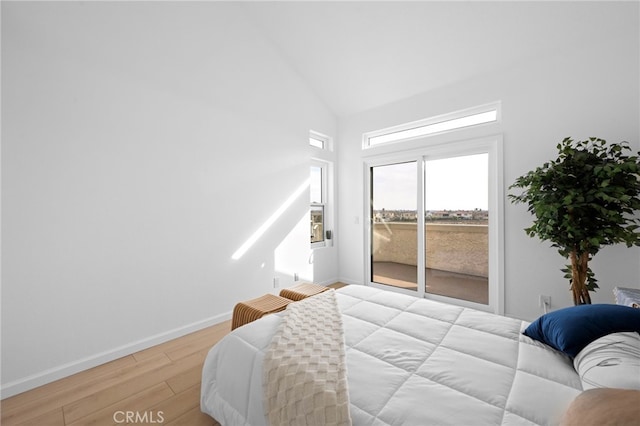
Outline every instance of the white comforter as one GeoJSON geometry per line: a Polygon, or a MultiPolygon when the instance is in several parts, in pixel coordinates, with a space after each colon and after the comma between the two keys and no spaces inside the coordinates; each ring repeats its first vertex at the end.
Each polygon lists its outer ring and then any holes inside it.
{"type": "MultiPolygon", "coordinates": [[[[556,424],[569,403],[582,391],[582,385],[570,359],[552,349],[521,334],[526,322],[469,309],[362,286],[351,285],[339,290],[337,294],[343,317],[351,416],[355,425],[511,425],[556,424]]],[[[212,348],[203,367],[201,409],[224,425],[266,425],[263,402],[262,368],[264,353],[280,320],[280,315],[270,315],[233,331],[212,348]]]]}

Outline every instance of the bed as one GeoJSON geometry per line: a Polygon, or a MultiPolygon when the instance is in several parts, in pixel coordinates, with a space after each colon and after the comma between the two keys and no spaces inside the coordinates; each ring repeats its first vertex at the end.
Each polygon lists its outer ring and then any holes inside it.
{"type": "MultiPolygon", "coordinates": [[[[349,412],[353,425],[535,425],[557,424],[569,405],[583,390],[582,380],[571,357],[523,334],[529,323],[524,321],[365,286],[351,285],[334,292],[338,307],[343,330],[349,412]]],[[[204,363],[202,376],[201,409],[223,425],[268,425],[265,412],[263,363],[273,336],[281,325],[284,313],[267,316],[234,330],[211,349],[204,363]]]]}

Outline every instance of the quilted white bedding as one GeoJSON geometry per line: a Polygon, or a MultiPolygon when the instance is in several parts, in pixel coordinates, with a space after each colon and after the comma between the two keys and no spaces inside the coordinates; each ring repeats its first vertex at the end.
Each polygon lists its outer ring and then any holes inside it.
{"type": "MultiPolygon", "coordinates": [[[[528,323],[471,309],[454,306],[368,287],[351,285],[336,292],[343,319],[346,349],[347,377],[351,416],[354,425],[506,425],[557,424],[566,408],[582,390],[580,379],[568,357],[521,334],[528,323]]],[[[265,351],[280,320],[280,315],[273,314],[234,330],[211,349],[203,367],[201,409],[224,425],[267,425],[263,404],[262,366],[265,351]]]]}

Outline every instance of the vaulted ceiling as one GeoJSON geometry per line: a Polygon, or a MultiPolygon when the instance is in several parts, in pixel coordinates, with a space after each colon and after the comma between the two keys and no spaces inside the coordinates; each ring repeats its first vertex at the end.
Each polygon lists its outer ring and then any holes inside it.
{"type": "MultiPolygon", "coordinates": [[[[259,29],[277,48],[283,56],[337,116],[345,116],[406,98],[499,69],[596,43],[604,35],[618,37],[639,36],[637,6],[634,15],[632,2],[528,2],[518,1],[506,2],[454,1],[446,2],[420,1],[406,2],[350,1],[346,2],[260,2],[242,3],[243,7],[259,29]]],[[[581,67],[589,64],[576,64],[576,72],[581,67]]]]}

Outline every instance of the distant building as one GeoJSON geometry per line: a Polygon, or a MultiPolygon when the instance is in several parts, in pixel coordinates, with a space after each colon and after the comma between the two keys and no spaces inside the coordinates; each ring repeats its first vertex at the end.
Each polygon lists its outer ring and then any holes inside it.
{"type": "MultiPolygon", "coordinates": [[[[477,209],[472,210],[433,210],[424,212],[426,221],[478,221],[480,222],[488,220],[489,214],[488,210],[477,209]]],[[[417,222],[417,212],[414,210],[390,210],[382,209],[373,211],[373,222],[417,222]]]]}

